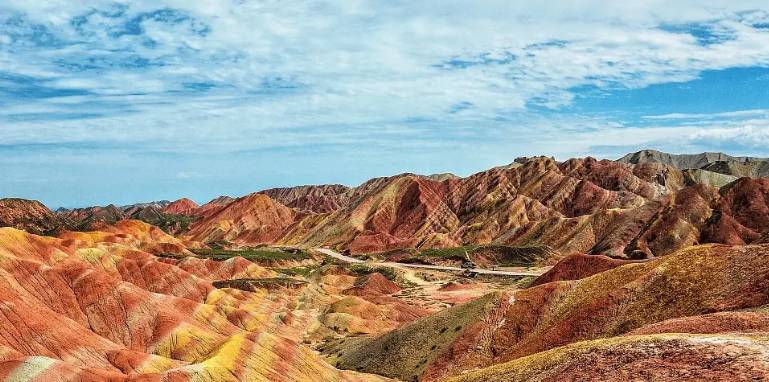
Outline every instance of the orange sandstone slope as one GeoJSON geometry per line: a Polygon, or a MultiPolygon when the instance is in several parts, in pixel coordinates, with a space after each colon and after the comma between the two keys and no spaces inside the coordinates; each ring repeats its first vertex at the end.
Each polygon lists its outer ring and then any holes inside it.
{"type": "Polygon", "coordinates": [[[273,272],[240,258],[219,262],[197,259],[181,260],[161,259],[141,249],[165,243],[178,244],[154,227],[138,221],[129,221],[112,228],[112,232],[69,233],[63,238],[42,237],[11,228],[0,228],[0,376],[3,380],[48,381],[193,381],[378,381],[379,377],[339,371],[328,365],[313,352],[289,338],[261,331],[271,319],[258,311],[240,307],[266,305],[263,294],[227,289],[217,289],[212,286],[213,279],[275,277],[273,272]]]}
{"type": "Polygon", "coordinates": [[[700,380],[718,379],[733,371],[767,379],[769,374],[764,354],[769,350],[769,334],[764,313],[742,314],[740,310],[769,305],[769,245],[736,246],[705,245],[696,246],[647,262],[626,264],[581,280],[551,282],[510,294],[499,294],[422,319],[387,334],[350,343],[342,349],[339,365],[344,368],[373,372],[408,380],[431,381],[462,374],[466,371],[507,362],[512,364],[458,380],[483,381],[568,380],[592,375],[602,380],[623,379],[612,373],[623,368],[637,376],[642,374],[643,365],[633,363],[647,360],[657,377],[650,379],[661,381],[673,371],[664,369],[665,353],[676,359],[670,366],[687,365],[684,369],[697,370],[700,380]],[[701,337],[681,335],[616,338],[623,335],[649,336],[655,333],[680,332],[683,327],[689,334],[709,334],[701,337]],[[591,354],[600,354],[600,362],[583,371],[578,370],[578,365],[590,358],[591,354]],[[718,367],[710,362],[716,360],[746,362],[718,367]],[[422,342],[411,340],[420,332],[432,333],[422,342]],[[713,312],[736,312],[740,317],[713,316],[713,312]],[[526,370],[527,365],[537,365],[538,369],[526,370]],[[734,337],[721,332],[735,332],[734,337]],[[744,343],[744,348],[731,346],[744,343]],[[670,319],[689,320],[682,323],[670,319]]]}

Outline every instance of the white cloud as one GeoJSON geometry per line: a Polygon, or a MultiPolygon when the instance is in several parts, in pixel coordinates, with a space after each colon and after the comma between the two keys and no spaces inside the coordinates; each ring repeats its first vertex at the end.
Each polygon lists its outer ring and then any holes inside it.
{"type": "Polygon", "coordinates": [[[726,113],[649,115],[642,126],[600,115],[551,113],[575,102],[575,87],[592,86],[605,91],[693,80],[706,70],[769,65],[769,29],[755,26],[769,22],[766,1],[662,0],[611,2],[591,0],[548,2],[490,0],[429,2],[356,0],[352,1],[132,1],[122,8],[111,1],[5,1],[0,6],[0,41],[0,73],[27,77],[13,81],[0,76],[0,132],[4,145],[84,143],[166,153],[220,153],[303,147],[337,147],[362,155],[375,150],[445,150],[450,147],[477,151],[480,157],[543,153],[562,157],[595,152],[595,146],[664,144],[674,137],[683,145],[697,149],[707,140],[730,139],[746,148],[751,139],[763,142],[769,116],[762,110],[726,113]],[[698,25],[711,31],[718,42],[703,44],[698,37],[666,26],[698,25]],[[42,28],[50,34],[41,39],[32,32],[42,28]],[[178,13],[152,15],[158,10],[174,10],[178,13]],[[52,97],[61,90],[67,97],[52,97]]]}

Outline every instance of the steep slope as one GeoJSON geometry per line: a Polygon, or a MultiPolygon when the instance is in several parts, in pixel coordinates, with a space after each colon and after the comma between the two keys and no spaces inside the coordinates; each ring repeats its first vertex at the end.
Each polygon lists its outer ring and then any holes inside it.
{"type": "Polygon", "coordinates": [[[541,381],[578,381],[601,380],[605,381],[640,380],[655,382],[678,381],[750,381],[765,380],[769,378],[769,360],[765,355],[769,347],[769,338],[765,335],[738,334],[727,335],[687,335],[675,334],[623,337],[581,342],[514,360],[506,363],[471,372],[448,380],[448,382],[518,382],[541,381]]]}
{"type": "Polygon", "coordinates": [[[692,186],[700,184],[719,188],[738,179],[738,177],[731,175],[699,169],[687,169],[683,171],[685,184],[692,186]]]}
{"type": "Polygon", "coordinates": [[[298,212],[275,201],[265,194],[251,194],[236,200],[225,207],[194,223],[184,237],[203,242],[208,242],[224,240],[239,243],[268,243],[277,241],[288,227],[295,221],[298,212]]]}
{"type": "Polygon", "coordinates": [[[532,282],[531,286],[535,286],[557,281],[577,280],[627,264],[634,262],[627,260],[613,259],[605,256],[597,255],[574,254],[564,258],[549,270],[532,282]]]}
{"type": "Polygon", "coordinates": [[[335,211],[348,202],[350,192],[350,188],[342,185],[312,185],[284,188],[276,188],[260,191],[274,200],[282,204],[295,209],[306,212],[323,213],[335,211]]]}
{"type": "Polygon", "coordinates": [[[196,214],[200,217],[207,217],[220,210],[224,207],[231,203],[237,199],[227,196],[220,196],[213,199],[205,204],[201,206],[197,209],[196,214]]]}
{"type": "MultiPolygon", "coordinates": [[[[618,258],[640,259],[667,255],[687,246],[703,243],[757,243],[769,237],[766,226],[760,222],[748,223],[732,211],[735,203],[762,205],[765,194],[760,187],[736,199],[728,192],[735,183],[738,189],[754,187],[731,176],[700,169],[682,171],[675,168],[712,163],[727,157],[721,154],[678,156],[656,152],[640,152],[619,161],[599,160],[593,158],[571,159],[561,163],[547,157],[518,158],[511,166],[497,167],[465,177],[427,177],[408,173],[372,179],[354,188],[333,185],[270,189],[235,200],[216,200],[194,210],[197,217],[186,237],[201,242],[232,241],[238,244],[272,243],[311,247],[328,246],[360,253],[377,252],[401,248],[440,248],[474,244],[495,244],[519,247],[550,247],[555,252],[541,263],[553,264],[561,257],[574,253],[598,254],[618,258]]],[[[144,216],[143,220],[166,227],[163,218],[144,216]]],[[[181,220],[170,232],[181,233],[185,226],[181,220]]]]}
{"type": "MultiPolygon", "coordinates": [[[[159,227],[165,231],[176,234],[186,231],[193,219],[190,215],[195,211],[188,211],[183,214],[178,214],[162,211],[172,203],[154,202],[118,207],[111,204],[105,207],[97,206],[56,211],[58,215],[67,221],[72,222],[68,228],[81,231],[95,230],[105,225],[113,224],[119,221],[129,219],[140,220],[159,227]]],[[[176,210],[185,210],[184,206],[177,204],[176,210]]],[[[186,201],[181,203],[187,205],[186,201]]]]}
{"type": "MultiPolygon", "coordinates": [[[[348,205],[330,214],[311,215],[287,232],[280,242],[298,245],[326,245],[349,248],[355,252],[371,252],[404,247],[444,247],[470,243],[482,244],[494,243],[529,246],[543,244],[559,249],[589,251],[596,243],[596,234],[589,234],[582,227],[596,214],[626,215],[628,211],[638,210],[649,220],[657,209],[649,209],[650,199],[681,188],[684,180],[680,173],[660,165],[634,166],[592,159],[574,160],[560,165],[550,158],[539,157],[527,160],[518,166],[496,168],[464,178],[450,178],[440,182],[412,174],[373,179],[352,190],[348,205]],[[586,242],[579,238],[570,241],[562,229],[572,230],[571,237],[584,233],[586,242]]],[[[622,237],[618,253],[635,237],[642,224],[635,231],[622,237]]]]}

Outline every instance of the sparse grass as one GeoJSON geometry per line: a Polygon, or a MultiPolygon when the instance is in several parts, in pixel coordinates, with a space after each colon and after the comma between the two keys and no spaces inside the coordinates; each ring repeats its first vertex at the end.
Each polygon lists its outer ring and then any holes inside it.
{"type": "Polygon", "coordinates": [[[215,288],[231,288],[251,291],[258,288],[281,287],[298,287],[307,284],[307,281],[284,277],[278,277],[274,278],[246,279],[219,280],[212,283],[215,288]]]}
{"type": "Polygon", "coordinates": [[[317,266],[306,266],[302,267],[282,268],[277,268],[273,270],[283,274],[291,276],[297,276],[308,277],[317,270],[320,268],[317,266]]]}
{"type": "Polygon", "coordinates": [[[215,260],[226,260],[235,257],[242,257],[249,260],[256,261],[303,260],[311,259],[311,257],[305,250],[299,250],[292,252],[276,249],[272,250],[268,249],[264,249],[248,248],[250,249],[237,250],[215,249],[191,249],[198,256],[215,260]]]}
{"type": "Polygon", "coordinates": [[[418,320],[401,328],[374,338],[350,338],[323,351],[329,353],[343,353],[336,359],[340,368],[355,370],[378,374],[406,381],[419,380],[427,367],[438,355],[442,354],[465,329],[482,319],[499,297],[493,293],[466,304],[456,306],[418,320]]]}
{"type": "Polygon", "coordinates": [[[437,257],[454,260],[458,260],[460,261],[465,259],[465,250],[469,255],[479,246],[476,245],[469,245],[465,246],[456,247],[448,248],[442,248],[426,249],[419,252],[418,256],[437,257]]]}
{"type": "Polygon", "coordinates": [[[373,273],[379,273],[383,275],[391,281],[396,281],[398,277],[396,271],[392,268],[388,267],[374,266],[366,264],[352,264],[347,268],[353,272],[360,275],[365,275],[373,273]]]}

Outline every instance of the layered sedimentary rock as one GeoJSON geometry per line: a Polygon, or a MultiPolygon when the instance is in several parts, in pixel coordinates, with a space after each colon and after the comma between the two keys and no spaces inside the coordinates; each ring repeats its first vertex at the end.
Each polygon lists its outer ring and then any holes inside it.
{"type": "Polygon", "coordinates": [[[218,279],[262,278],[276,276],[273,272],[241,258],[219,262],[189,257],[181,259],[156,257],[144,249],[166,246],[179,247],[181,243],[154,227],[138,221],[125,221],[107,231],[63,234],[62,238],[36,236],[13,228],[0,228],[0,371],[2,380],[121,381],[376,381],[378,377],[338,371],[323,361],[311,350],[297,343],[292,330],[293,325],[306,326],[298,316],[294,324],[273,320],[281,301],[271,301],[265,293],[213,288],[212,282],[218,279]]]}

